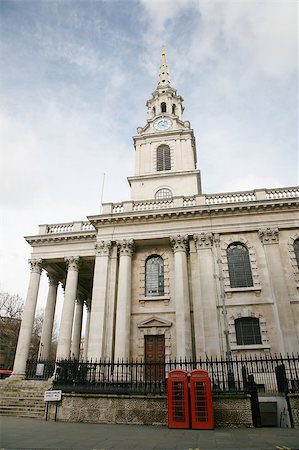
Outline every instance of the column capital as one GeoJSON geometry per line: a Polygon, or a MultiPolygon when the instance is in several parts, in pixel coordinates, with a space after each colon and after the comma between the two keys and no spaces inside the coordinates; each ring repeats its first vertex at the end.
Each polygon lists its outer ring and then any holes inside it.
{"type": "Polygon", "coordinates": [[[42,270],[42,259],[31,259],[27,261],[30,263],[30,269],[32,273],[36,273],[41,274],[42,270]]]}
{"type": "Polygon", "coordinates": [[[213,234],[211,233],[202,233],[198,234],[194,234],[193,237],[196,247],[197,250],[208,248],[211,248],[213,244],[213,234]]]}
{"type": "Polygon", "coordinates": [[[52,286],[57,287],[59,282],[59,279],[57,275],[55,274],[54,274],[47,272],[46,274],[48,278],[49,282],[49,286],[52,286]]]}
{"type": "Polygon", "coordinates": [[[105,241],[104,240],[97,242],[95,245],[95,250],[96,256],[109,256],[110,254],[110,250],[112,246],[112,242],[110,241],[105,241]]]}
{"type": "Polygon", "coordinates": [[[84,300],[86,301],[84,302],[86,306],[86,308],[89,312],[91,308],[91,299],[89,298],[84,300]]]}
{"type": "Polygon", "coordinates": [[[183,235],[172,235],[174,236],[170,236],[169,239],[171,245],[174,252],[181,251],[186,252],[186,245],[188,241],[188,237],[187,235],[181,236],[183,235]]]}
{"type": "Polygon", "coordinates": [[[271,227],[264,229],[260,229],[258,233],[263,244],[277,244],[279,241],[279,232],[278,228],[269,228],[271,227]]]}
{"type": "Polygon", "coordinates": [[[66,256],[65,261],[67,264],[68,270],[73,270],[78,272],[79,271],[80,261],[80,257],[76,257],[72,256],[71,257],[67,257],[66,256]]]}
{"type": "Polygon", "coordinates": [[[116,242],[120,251],[120,255],[132,256],[134,249],[134,240],[132,239],[125,239],[121,241],[116,242]]]}

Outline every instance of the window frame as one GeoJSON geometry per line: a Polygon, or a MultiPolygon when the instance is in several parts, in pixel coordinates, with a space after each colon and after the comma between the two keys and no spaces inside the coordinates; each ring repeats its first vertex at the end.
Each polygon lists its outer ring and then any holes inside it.
{"type": "Polygon", "coordinates": [[[162,144],[157,147],[156,154],[156,171],[158,172],[167,171],[171,170],[171,155],[170,148],[167,144],[162,144]]]}
{"type": "Polygon", "coordinates": [[[234,320],[235,332],[236,338],[236,342],[237,346],[246,346],[261,345],[263,344],[261,326],[259,318],[254,317],[250,317],[241,317],[234,320]]]}
{"type": "Polygon", "coordinates": [[[297,262],[297,266],[299,269],[299,238],[298,238],[294,240],[293,247],[294,252],[295,256],[296,264],[297,262]]]}
{"type": "Polygon", "coordinates": [[[248,288],[254,287],[254,283],[251,264],[248,248],[241,242],[237,241],[227,245],[226,252],[228,267],[230,286],[231,289],[248,288]],[[242,256],[241,253],[237,254],[236,252],[242,248],[244,251],[242,256]],[[234,254],[231,253],[234,252],[234,254]]]}
{"type": "Polygon", "coordinates": [[[153,298],[160,297],[164,296],[165,292],[165,287],[164,260],[161,255],[153,254],[146,259],[145,264],[145,275],[144,292],[146,298],[153,298]],[[150,263],[153,268],[151,261],[155,261],[161,263],[157,265],[158,273],[154,273],[155,267],[150,274],[150,263]]]}

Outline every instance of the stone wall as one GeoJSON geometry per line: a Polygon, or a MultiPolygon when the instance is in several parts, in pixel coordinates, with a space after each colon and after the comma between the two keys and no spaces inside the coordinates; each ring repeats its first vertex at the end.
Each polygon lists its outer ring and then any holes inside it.
{"type": "Polygon", "coordinates": [[[289,394],[289,401],[291,409],[294,427],[295,428],[299,429],[299,394],[297,393],[295,394],[289,394]]]}
{"type": "MultiPolygon", "coordinates": [[[[56,411],[56,405],[49,403],[48,412],[48,420],[55,420],[55,413],[57,421],[80,422],[103,423],[139,424],[152,425],[167,425],[167,401],[165,397],[152,396],[107,395],[99,394],[90,395],[77,394],[63,394],[62,402],[59,403],[56,411]]],[[[215,423],[215,427],[252,427],[250,399],[248,395],[219,395],[213,399],[213,404],[215,423]]]]}

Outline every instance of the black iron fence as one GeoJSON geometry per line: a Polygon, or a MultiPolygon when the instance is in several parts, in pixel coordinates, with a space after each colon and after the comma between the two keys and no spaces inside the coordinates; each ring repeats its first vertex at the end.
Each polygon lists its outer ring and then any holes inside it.
{"type": "Polygon", "coordinates": [[[279,392],[299,392],[299,354],[297,355],[288,355],[284,357],[278,355],[263,357],[256,356],[248,357],[236,357],[232,359],[201,359],[197,361],[185,360],[176,360],[159,363],[136,361],[131,362],[123,361],[114,362],[108,361],[85,362],[76,360],[48,361],[27,361],[26,379],[47,379],[53,377],[55,389],[61,389],[65,392],[131,394],[147,394],[162,395],[166,393],[168,372],[179,369],[190,372],[195,369],[207,370],[211,380],[213,393],[232,392],[250,392],[253,388],[260,392],[272,393],[279,392]]]}

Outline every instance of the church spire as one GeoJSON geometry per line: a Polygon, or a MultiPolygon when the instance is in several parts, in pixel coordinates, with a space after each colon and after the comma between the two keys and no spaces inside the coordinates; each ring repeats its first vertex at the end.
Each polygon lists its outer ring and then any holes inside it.
{"type": "Polygon", "coordinates": [[[161,57],[161,61],[159,73],[158,87],[165,87],[170,86],[170,78],[168,68],[166,61],[166,53],[164,45],[162,48],[161,57]]]}

